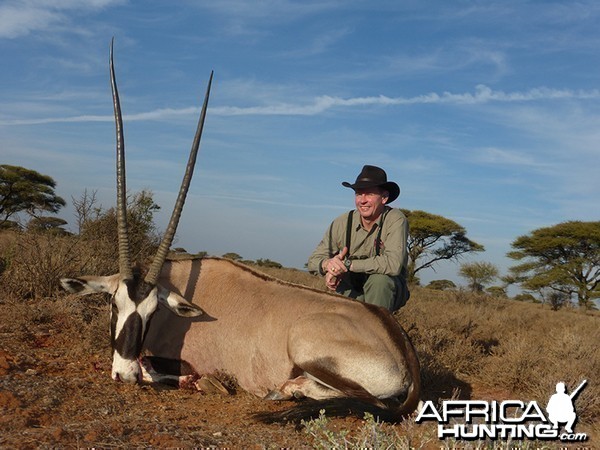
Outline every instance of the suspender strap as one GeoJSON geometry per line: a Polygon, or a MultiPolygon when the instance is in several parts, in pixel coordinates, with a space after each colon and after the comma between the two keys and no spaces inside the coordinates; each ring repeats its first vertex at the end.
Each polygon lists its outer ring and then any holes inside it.
{"type": "MultiPolygon", "coordinates": [[[[346,241],[345,245],[348,249],[348,253],[350,251],[351,233],[352,229],[353,213],[354,210],[350,210],[347,217],[346,241]]],[[[335,253],[333,247],[333,222],[329,228],[328,232],[329,234],[328,244],[329,258],[333,257],[335,253]]]]}
{"type": "Polygon", "coordinates": [[[347,257],[351,256],[350,255],[351,234],[352,228],[353,214],[354,210],[350,210],[348,214],[347,224],[346,235],[346,246],[348,250],[347,257]]]}
{"type": "Polygon", "coordinates": [[[379,225],[379,229],[377,235],[376,241],[375,242],[376,252],[376,256],[379,256],[381,251],[381,236],[383,228],[384,221],[387,215],[387,214],[391,208],[387,207],[386,207],[382,215],[381,221],[379,225]]]}
{"type": "Polygon", "coordinates": [[[329,228],[329,235],[328,244],[329,258],[331,258],[334,256],[333,249],[333,233],[332,229],[333,227],[333,223],[332,223],[329,228]]]}

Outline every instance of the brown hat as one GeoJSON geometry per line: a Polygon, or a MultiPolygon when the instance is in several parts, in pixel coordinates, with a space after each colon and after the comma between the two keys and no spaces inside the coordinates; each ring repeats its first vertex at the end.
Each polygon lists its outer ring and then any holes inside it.
{"type": "Polygon", "coordinates": [[[343,182],[342,185],[346,187],[351,188],[356,191],[356,189],[361,189],[373,187],[379,187],[389,192],[389,197],[387,203],[390,203],[397,199],[400,193],[400,187],[394,182],[388,182],[386,172],[382,169],[378,167],[369,165],[365,165],[362,169],[361,173],[358,176],[354,184],[347,182],[343,182]]]}

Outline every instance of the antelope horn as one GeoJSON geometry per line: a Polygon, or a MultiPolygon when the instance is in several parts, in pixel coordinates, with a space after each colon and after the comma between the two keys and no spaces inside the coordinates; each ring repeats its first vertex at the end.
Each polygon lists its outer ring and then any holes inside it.
{"type": "Polygon", "coordinates": [[[213,70],[211,72],[197,128],[184,176],[173,212],[169,223],[151,266],[145,277],[145,282],[151,285],[155,285],[173,240],[179,221],[189,187],[192,178],[204,124],[212,81],[213,75],[213,70]]]}
{"type": "Polygon", "coordinates": [[[116,158],[117,164],[116,168],[117,178],[117,208],[116,212],[117,218],[118,242],[119,246],[119,271],[121,279],[133,279],[128,233],[126,209],[126,185],[125,162],[124,146],[123,123],[118,92],[114,71],[113,52],[114,37],[110,46],[110,75],[116,130],[116,158]]]}

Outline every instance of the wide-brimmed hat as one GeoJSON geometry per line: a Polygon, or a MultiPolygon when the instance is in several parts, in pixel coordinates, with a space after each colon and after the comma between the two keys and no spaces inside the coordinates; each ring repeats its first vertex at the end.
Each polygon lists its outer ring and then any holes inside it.
{"type": "Polygon", "coordinates": [[[389,192],[389,197],[386,203],[390,203],[397,199],[400,193],[400,187],[394,182],[388,181],[386,172],[382,169],[378,167],[369,165],[364,165],[354,184],[347,182],[343,182],[342,185],[346,187],[351,188],[354,190],[375,187],[379,187],[389,192]]]}

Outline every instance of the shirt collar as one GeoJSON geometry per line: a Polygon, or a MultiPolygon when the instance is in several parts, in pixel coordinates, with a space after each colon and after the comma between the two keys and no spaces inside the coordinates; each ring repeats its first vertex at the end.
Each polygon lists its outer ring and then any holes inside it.
{"type": "MultiPolygon", "coordinates": [[[[357,224],[354,226],[354,230],[357,231],[362,228],[362,223],[360,213],[359,215],[358,210],[354,210],[354,215],[356,219],[357,224]]],[[[383,212],[378,219],[374,226],[371,230],[371,232],[375,230],[379,227],[380,227],[384,216],[388,210],[386,206],[383,212]]]]}

